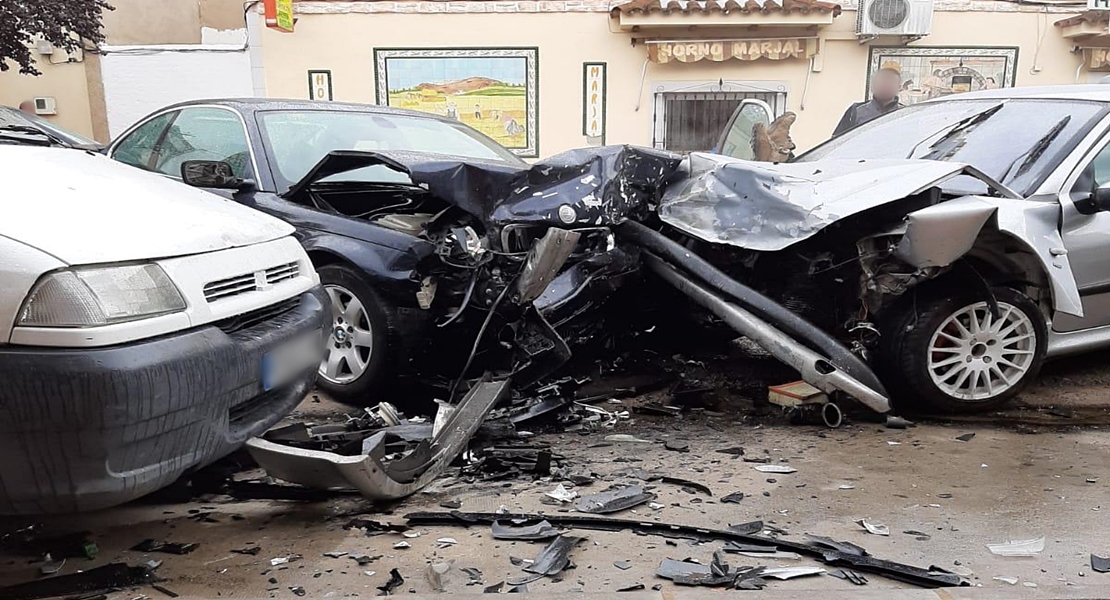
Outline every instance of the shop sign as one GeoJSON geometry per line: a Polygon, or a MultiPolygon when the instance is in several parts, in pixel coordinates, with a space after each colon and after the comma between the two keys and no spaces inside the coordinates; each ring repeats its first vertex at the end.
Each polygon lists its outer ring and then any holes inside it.
{"type": "Polygon", "coordinates": [[[583,134],[592,138],[604,138],[605,132],[606,73],[606,63],[584,63],[583,86],[583,134]]]}
{"type": "Polygon", "coordinates": [[[1088,10],[1093,10],[1110,11],[1110,0],[1087,0],[1087,6],[1088,10]]]}
{"type": "Polygon", "coordinates": [[[1087,59],[1087,66],[1089,71],[1110,71],[1110,48],[1094,47],[1096,48],[1085,48],[1083,49],[1087,59]]]}
{"type": "Polygon", "coordinates": [[[309,86],[309,99],[315,101],[329,101],[333,100],[332,85],[332,78],[330,70],[308,70],[309,86]]]}
{"type": "Polygon", "coordinates": [[[264,14],[266,26],[273,29],[284,32],[294,32],[293,0],[264,0],[264,14]]]}
{"type": "Polygon", "coordinates": [[[723,61],[734,59],[750,61],[762,58],[781,60],[793,58],[809,58],[813,56],[815,47],[814,40],[803,38],[788,38],[786,39],[753,39],[717,41],[649,42],[649,58],[656,63],[668,63],[674,61],[688,63],[702,60],[723,61]]]}

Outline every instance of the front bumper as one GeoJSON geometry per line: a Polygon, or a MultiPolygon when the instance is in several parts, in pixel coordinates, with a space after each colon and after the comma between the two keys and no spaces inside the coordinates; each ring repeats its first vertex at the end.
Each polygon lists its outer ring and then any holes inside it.
{"type": "Polygon", "coordinates": [[[88,511],[120,504],[162,488],[185,473],[227,455],[252,437],[263,433],[299,404],[316,379],[316,364],[279,386],[264,392],[261,379],[263,355],[285,342],[324,328],[328,315],[324,292],[317,286],[289,303],[184,332],[125,345],[92,349],[58,349],[34,347],[0,347],[0,455],[5,459],[0,471],[0,514],[31,514],[88,511]]]}

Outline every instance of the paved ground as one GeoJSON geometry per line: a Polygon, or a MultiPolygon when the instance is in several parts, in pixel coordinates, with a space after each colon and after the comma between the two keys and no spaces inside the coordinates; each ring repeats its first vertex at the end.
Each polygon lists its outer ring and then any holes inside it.
{"type": "MultiPolygon", "coordinates": [[[[970,597],[1092,597],[1109,593],[1110,575],[1090,572],[1089,553],[1110,554],[1109,496],[1110,398],[1106,391],[1109,353],[1053,365],[1015,409],[962,422],[928,421],[905,431],[858,423],[833,431],[807,426],[791,426],[776,418],[755,425],[747,416],[636,417],[615,429],[655,443],[598,446],[606,433],[541,435],[537,439],[559,450],[575,468],[599,474],[602,480],[578,491],[597,491],[625,479],[611,474],[633,467],[698,481],[712,488],[713,497],[686,492],[674,485],[654,483],[662,509],[643,507],[615,516],[718,528],[759,518],[792,534],[815,533],[861,544],[877,557],[965,572],[988,593],[970,597]],[[1045,536],[1046,550],[1034,559],[992,556],[984,544],[1045,536]],[[716,449],[741,445],[749,456],[764,454],[799,471],[789,475],[766,475],[716,449]],[[889,526],[890,537],[869,534],[853,522],[861,518],[889,526]],[[689,441],[690,453],[666,451],[661,442],[674,439],[689,441]],[[717,499],[738,490],[748,495],[740,504],[722,504],[717,499]],[[1015,587],[993,579],[996,575],[1020,579],[1015,587]],[[971,441],[956,441],[958,435],[974,432],[971,441]]],[[[410,510],[441,510],[439,503],[458,499],[464,511],[558,511],[539,499],[557,483],[550,480],[470,483],[447,480],[395,507],[375,507],[356,497],[305,504],[214,497],[182,504],[137,503],[94,514],[47,519],[45,527],[53,533],[88,530],[101,550],[95,561],[69,559],[63,574],[113,561],[165,560],[158,572],[167,588],[187,597],[295,597],[293,588],[303,588],[308,597],[374,596],[395,567],[406,578],[398,593],[432,594],[425,572],[430,561],[454,560],[454,566],[479,568],[488,584],[524,576],[509,557],[533,558],[544,543],[493,541],[486,528],[420,527],[412,540],[393,533],[372,538],[342,527],[354,515],[400,524],[410,510]],[[200,543],[189,555],[144,555],[126,549],[146,538],[200,543]],[[322,556],[334,550],[383,556],[362,568],[349,559],[322,556]],[[263,548],[257,556],[230,553],[254,544],[263,548]],[[303,557],[277,568],[269,560],[293,555],[303,557]],[[189,518],[197,512],[211,513],[212,523],[189,518]],[[436,543],[447,536],[458,544],[436,543]],[[412,547],[393,549],[402,540],[412,547]]],[[[692,593],[653,576],[661,558],[709,560],[719,543],[668,545],[661,537],[587,531],[561,581],[543,580],[527,585],[530,593],[603,593],[639,583],[681,595],[692,593]],[[619,570],[614,561],[630,561],[631,569],[619,570]]],[[[816,590],[888,597],[904,585],[872,575],[868,588],[854,590],[847,582],[825,576],[772,583],[769,588],[790,596],[816,590]]],[[[28,556],[0,557],[0,585],[36,578],[39,567],[28,556]]],[[[468,577],[455,570],[446,584],[449,593],[479,593],[483,588],[465,586],[468,577]]],[[[734,564],[797,565],[813,562],[733,557],[734,564]]],[[[328,403],[305,403],[305,412],[319,418],[338,408],[328,403]]],[[[161,597],[150,589],[114,594],[113,598],[161,597]]],[[[1,533],[27,522],[13,519],[0,522],[1,533]]]]}

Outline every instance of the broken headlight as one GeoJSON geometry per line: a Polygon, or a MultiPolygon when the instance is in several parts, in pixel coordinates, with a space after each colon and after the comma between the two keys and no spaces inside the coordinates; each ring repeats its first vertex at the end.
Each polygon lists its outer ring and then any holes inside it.
{"type": "Polygon", "coordinates": [[[41,327],[91,327],[135,320],[184,310],[186,305],[182,295],[160,266],[153,264],[106,267],[77,268],[53,272],[44,276],[35,284],[24,303],[17,322],[18,326],[41,327]]]}

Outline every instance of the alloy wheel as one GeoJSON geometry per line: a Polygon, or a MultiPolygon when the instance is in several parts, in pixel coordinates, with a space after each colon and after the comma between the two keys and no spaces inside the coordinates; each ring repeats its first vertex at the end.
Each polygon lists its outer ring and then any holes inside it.
{"type": "Polygon", "coordinates": [[[985,301],[962,307],[944,320],[934,333],[930,341],[928,351],[928,372],[934,384],[944,393],[953,398],[972,401],[984,401],[1002,394],[1019,383],[1033,365],[1037,345],[1036,330],[1029,316],[1017,307],[1005,302],[998,302],[999,314],[996,319],[985,301]]]}
{"type": "Polygon", "coordinates": [[[361,301],[351,292],[342,286],[330,284],[324,286],[330,301],[333,315],[332,328],[327,337],[325,355],[319,368],[319,375],[330,382],[340,384],[356,381],[366,370],[373,350],[373,339],[372,330],[366,310],[361,301]]]}

